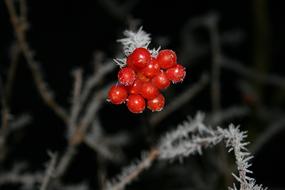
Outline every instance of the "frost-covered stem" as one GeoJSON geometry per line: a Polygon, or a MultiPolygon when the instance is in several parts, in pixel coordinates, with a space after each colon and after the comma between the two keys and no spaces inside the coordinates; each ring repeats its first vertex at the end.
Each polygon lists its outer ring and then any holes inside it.
{"type": "Polygon", "coordinates": [[[127,184],[128,184],[138,177],[138,175],[151,166],[153,161],[157,159],[159,155],[159,151],[155,148],[154,148],[145,156],[143,156],[142,160],[139,161],[138,164],[132,165],[131,166],[124,169],[121,175],[118,176],[117,179],[115,179],[107,184],[107,190],[123,190],[127,184]]]}
{"type": "Polygon", "coordinates": [[[47,167],[44,178],[43,177],[43,181],[41,185],[40,190],[47,190],[48,188],[49,183],[54,174],[54,170],[56,165],[57,159],[57,154],[49,153],[50,157],[50,161],[47,167]]]}

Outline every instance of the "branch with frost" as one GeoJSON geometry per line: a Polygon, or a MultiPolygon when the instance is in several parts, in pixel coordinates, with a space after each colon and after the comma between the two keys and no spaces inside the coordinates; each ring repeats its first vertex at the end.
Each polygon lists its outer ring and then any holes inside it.
{"type": "Polygon", "coordinates": [[[227,149],[229,147],[229,152],[233,151],[235,156],[238,173],[233,175],[239,183],[239,188],[237,188],[235,184],[232,190],[266,190],[260,185],[256,185],[254,179],[248,176],[248,174],[253,172],[248,168],[252,165],[248,163],[252,157],[245,147],[248,143],[243,141],[247,137],[246,132],[239,131],[239,127],[235,127],[232,123],[228,128],[224,129],[218,127],[215,129],[207,126],[204,122],[205,114],[198,113],[193,120],[190,118],[174,130],[168,133],[163,137],[161,139],[156,147],[148,154],[140,159],[140,161],[125,168],[122,173],[108,183],[107,188],[109,190],[121,190],[125,188],[125,186],[135,179],[141,172],[150,167],[150,165],[155,159],[164,160],[182,159],[191,155],[197,154],[201,155],[203,149],[214,146],[223,141],[225,141],[227,149]]]}
{"type": "MultiPolygon", "coordinates": [[[[215,129],[208,127],[203,123],[204,116],[199,113],[193,121],[187,122],[182,125],[172,132],[166,134],[166,135],[161,141],[158,147],[160,154],[159,159],[174,159],[179,158],[181,159],[190,155],[197,154],[202,154],[202,149],[216,145],[222,141],[226,141],[226,147],[229,148],[229,152],[233,151],[236,161],[238,171],[238,175],[234,174],[233,175],[237,180],[240,184],[239,190],[260,190],[265,189],[260,185],[256,185],[254,179],[248,176],[248,174],[253,172],[248,168],[252,165],[248,163],[252,157],[245,147],[249,143],[243,141],[247,137],[246,132],[239,131],[239,127],[235,127],[232,123],[227,129],[223,129],[219,127],[215,129]]],[[[236,190],[238,188],[234,185],[232,189],[236,190]]]]}
{"type": "Polygon", "coordinates": [[[159,154],[158,150],[157,149],[153,149],[149,152],[143,152],[140,159],[134,162],[130,165],[124,168],[120,174],[106,184],[106,190],[121,190],[125,188],[125,186],[132,182],[133,180],[137,178],[140,173],[147,169],[151,166],[153,161],[156,160],[156,159],[159,154]]]}

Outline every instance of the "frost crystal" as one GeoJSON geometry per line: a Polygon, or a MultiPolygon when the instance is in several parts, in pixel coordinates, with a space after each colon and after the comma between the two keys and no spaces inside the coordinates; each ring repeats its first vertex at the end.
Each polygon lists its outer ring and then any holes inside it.
{"type": "Polygon", "coordinates": [[[126,30],[123,34],[127,37],[117,40],[118,42],[122,43],[124,52],[126,56],[130,55],[135,49],[141,47],[148,48],[148,46],[151,42],[150,34],[149,34],[144,31],[143,30],[141,26],[138,31],[134,32],[135,31],[126,30]]]}
{"type": "MultiPolygon", "coordinates": [[[[138,48],[142,47],[148,49],[152,56],[155,57],[157,56],[159,51],[161,48],[161,47],[150,49],[148,48],[150,43],[151,43],[151,39],[150,34],[146,33],[143,29],[143,27],[140,27],[138,31],[132,31],[128,30],[124,31],[123,35],[124,33],[125,38],[123,38],[116,41],[120,42],[123,46],[123,49],[125,56],[129,56],[136,48],[138,48]]],[[[122,59],[117,58],[113,60],[115,61],[114,62],[122,68],[122,67],[126,66],[126,58],[120,58],[122,59]]]]}

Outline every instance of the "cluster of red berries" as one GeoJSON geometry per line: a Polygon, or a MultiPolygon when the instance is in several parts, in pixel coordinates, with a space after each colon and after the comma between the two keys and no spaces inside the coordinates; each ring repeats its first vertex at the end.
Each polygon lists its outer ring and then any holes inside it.
{"type": "Polygon", "coordinates": [[[118,79],[119,83],[111,87],[108,94],[108,99],[111,103],[116,104],[121,104],[126,102],[129,110],[133,113],[142,113],[146,107],[152,111],[158,111],[162,110],[165,104],[165,100],[164,96],[159,91],[165,89],[170,85],[170,82],[175,83],[182,82],[186,74],[185,68],[181,65],[177,64],[177,58],[175,52],[171,50],[160,50],[156,58],[151,56],[151,53],[145,48],[137,48],[127,57],[127,61],[126,67],[121,68],[121,69],[118,73],[118,79]]]}

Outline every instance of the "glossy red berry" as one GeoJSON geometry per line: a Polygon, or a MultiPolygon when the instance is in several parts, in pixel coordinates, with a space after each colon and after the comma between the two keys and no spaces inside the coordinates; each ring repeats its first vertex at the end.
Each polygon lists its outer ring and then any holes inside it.
{"type": "Polygon", "coordinates": [[[141,80],[143,82],[148,82],[151,80],[149,78],[145,76],[142,72],[138,72],[137,75],[137,79],[141,80]]]}
{"type": "Polygon", "coordinates": [[[158,88],[154,86],[151,82],[147,82],[142,84],[140,94],[146,99],[152,99],[158,96],[159,92],[158,88]]]}
{"type": "Polygon", "coordinates": [[[154,58],[152,58],[150,62],[147,64],[145,68],[143,68],[141,72],[147,77],[149,78],[153,78],[155,76],[160,73],[160,67],[157,60],[154,58]]]}
{"type": "Polygon", "coordinates": [[[162,71],[152,79],[152,84],[158,88],[159,89],[165,89],[170,85],[170,81],[167,77],[165,73],[165,72],[162,71]]]}
{"type": "Polygon", "coordinates": [[[128,94],[126,88],[123,86],[117,85],[115,85],[111,87],[108,94],[108,101],[109,101],[114,104],[122,104],[127,98],[128,94]]]}
{"type": "Polygon", "coordinates": [[[141,89],[141,87],[143,83],[141,80],[138,79],[134,81],[133,85],[127,87],[127,89],[130,95],[131,94],[139,94],[141,89]]]}
{"type": "Polygon", "coordinates": [[[164,69],[167,69],[172,67],[176,64],[177,60],[176,53],[174,51],[166,49],[167,50],[162,50],[158,53],[157,60],[159,64],[160,67],[164,69]]]}
{"type": "Polygon", "coordinates": [[[149,51],[145,48],[137,48],[133,51],[132,55],[131,53],[127,59],[127,64],[131,67],[135,68],[136,69],[141,69],[145,67],[151,60],[151,55],[149,51]]]}
{"type": "Polygon", "coordinates": [[[175,66],[169,69],[165,72],[168,79],[172,81],[174,83],[182,82],[185,77],[186,74],[185,67],[181,66],[183,65],[176,64],[175,66]]]}
{"type": "Polygon", "coordinates": [[[163,95],[161,94],[160,94],[155,98],[147,101],[147,105],[148,109],[149,109],[154,112],[155,111],[161,111],[164,107],[165,103],[165,99],[163,95]]]}
{"type": "Polygon", "coordinates": [[[139,95],[130,95],[128,98],[127,102],[127,106],[130,112],[131,111],[133,113],[142,113],[144,111],[145,107],[145,101],[143,97],[139,95]]]}
{"type": "Polygon", "coordinates": [[[124,67],[126,68],[122,68],[118,73],[118,79],[120,83],[126,86],[129,86],[133,84],[136,78],[136,74],[134,70],[133,69],[129,67],[124,67]]]}

